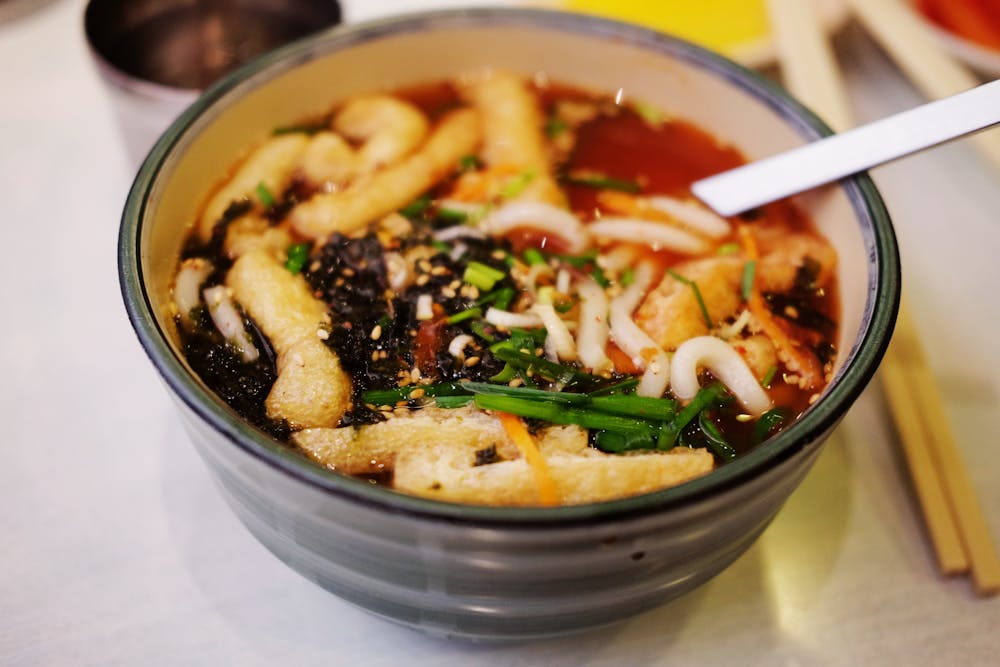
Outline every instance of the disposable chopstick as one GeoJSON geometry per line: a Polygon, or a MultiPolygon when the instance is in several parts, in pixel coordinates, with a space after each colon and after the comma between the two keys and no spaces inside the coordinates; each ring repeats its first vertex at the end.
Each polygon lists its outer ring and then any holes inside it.
{"type": "Polygon", "coordinates": [[[924,417],[921,413],[917,394],[920,390],[915,383],[912,371],[915,365],[924,362],[909,313],[902,305],[893,338],[880,367],[879,374],[900,440],[913,485],[937,559],[940,571],[946,575],[960,574],[969,571],[969,561],[933,451],[934,431],[926,426],[924,417]]]}
{"type": "MultiPolygon", "coordinates": [[[[945,574],[960,574],[972,568],[976,591],[983,595],[995,594],[1000,588],[1000,569],[994,548],[942,407],[942,400],[921,347],[915,327],[907,311],[902,310],[881,374],[889,396],[891,410],[900,435],[910,471],[940,569],[945,574]]],[[[798,0],[767,0],[785,85],[807,105],[817,110],[836,129],[845,129],[852,124],[849,104],[836,61],[811,3],[798,0]]],[[[945,73],[953,86],[965,84],[956,77],[945,73]]],[[[944,73],[952,68],[942,60],[941,69],[944,73]]],[[[942,85],[928,81],[927,85],[942,85]]]]}
{"type": "MultiPolygon", "coordinates": [[[[892,345],[893,361],[891,365],[902,378],[917,415],[910,415],[909,419],[916,417],[924,430],[931,459],[938,474],[962,543],[977,594],[985,596],[1000,594],[1000,561],[987,524],[983,515],[944,409],[944,401],[924,353],[918,341],[908,312],[901,311],[892,345]]],[[[905,415],[900,414],[897,420],[897,426],[905,415]]]]}
{"type": "MultiPolygon", "coordinates": [[[[867,31],[883,48],[912,83],[929,99],[939,99],[975,87],[980,81],[972,71],[948,55],[942,48],[932,32],[908,4],[900,0],[847,0],[857,18],[867,31]]],[[[987,131],[974,136],[969,139],[981,154],[996,165],[1000,167],[1000,132],[987,131]]]]}
{"type": "MultiPolygon", "coordinates": [[[[976,591],[981,595],[1000,594],[1000,560],[962,460],[943,406],[943,401],[915,332],[909,314],[904,311],[898,320],[893,344],[902,339],[906,363],[903,370],[908,383],[909,393],[918,410],[917,414],[928,433],[928,444],[965,551],[976,591]]],[[[894,60],[907,77],[929,98],[938,99],[978,85],[978,79],[971,71],[944,53],[934,36],[914,13],[913,9],[899,0],[848,0],[860,22],[894,60]]],[[[970,138],[983,155],[1000,168],[1000,132],[985,132],[970,138]]],[[[903,416],[899,415],[896,420],[898,426],[903,416]]]]}
{"type": "Polygon", "coordinates": [[[824,121],[838,132],[853,126],[850,105],[845,94],[840,71],[821,22],[815,2],[799,0],[768,0],[769,17],[785,87],[810,108],[820,113],[824,121]]]}

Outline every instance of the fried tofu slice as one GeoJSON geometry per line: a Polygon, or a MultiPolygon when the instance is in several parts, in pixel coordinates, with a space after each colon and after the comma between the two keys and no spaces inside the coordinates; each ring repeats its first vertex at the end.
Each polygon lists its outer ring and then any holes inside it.
{"type": "Polygon", "coordinates": [[[483,119],[483,144],[481,155],[487,166],[511,171],[516,176],[531,173],[531,179],[515,198],[544,202],[565,207],[565,197],[553,176],[544,133],[544,119],[536,98],[521,78],[509,72],[491,71],[471,77],[462,90],[462,94],[478,110],[483,119]]]}
{"type": "MultiPolygon", "coordinates": [[[[450,410],[427,408],[391,417],[387,421],[357,428],[309,429],[293,434],[293,442],[322,465],[349,474],[364,474],[393,470],[394,488],[405,493],[454,502],[489,505],[531,506],[539,504],[535,475],[495,416],[469,408],[450,410]]],[[[546,459],[563,505],[602,501],[642,493],[675,485],[706,473],[713,468],[713,456],[705,450],[678,448],[667,453],[607,454],[588,446],[587,431],[575,426],[551,426],[534,434],[540,451],[546,459]]]]}
{"type": "MultiPolygon", "coordinates": [[[[693,288],[667,273],[656,287],[648,293],[636,312],[635,321],[654,341],[666,350],[673,350],[687,339],[708,334],[709,328],[693,288]]],[[[684,262],[674,266],[674,272],[697,285],[712,323],[716,325],[737,314],[742,305],[740,285],[744,261],[736,257],[719,257],[684,262]]]]}
{"type": "Polygon", "coordinates": [[[261,184],[276,197],[285,192],[298,169],[301,157],[310,141],[306,134],[294,133],[270,138],[252,152],[240,166],[229,181],[212,196],[205,207],[198,224],[198,233],[203,241],[207,241],[211,236],[213,228],[233,202],[248,198],[254,199],[258,188],[261,184]]]}
{"type": "Polygon", "coordinates": [[[227,276],[226,283],[236,299],[269,339],[277,355],[278,377],[265,402],[268,415],[275,419],[285,419],[294,428],[335,426],[351,404],[351,381],[343,369],[335,352],[322,342],[318,332],[330,330],[326,305],[313,297],[301,276],[291,274],[266,250],[253,250],[237,258],[227,276]]]}
{"type": "Polygon", "coordinates": [[[301,235],[315,239],[322,239],[334,232],[350,234],[370,223],[401,208],[415,199],[455,169],[462,157],[474,152],[478,147],[481,136],[481,125],[478,113],[471,109],[459,109],[449,113],[440,120],[424,143],[412,154],[363,178],[356,179],[346,188],[332,192],[321,192],[293,208],[288,218],[293,228],[301,235]]]}

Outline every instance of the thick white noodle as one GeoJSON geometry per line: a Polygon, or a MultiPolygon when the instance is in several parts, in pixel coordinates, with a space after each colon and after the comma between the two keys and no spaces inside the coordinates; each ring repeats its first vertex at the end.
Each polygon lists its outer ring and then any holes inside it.
{"type": "Polygon", "coordinates": [[[650,338],[633,320],[632,315],[641,300],[652,284],[655,274],[653,266],[648,262],[641,262],[636,269],[633,283],[620,294],[612,300],[609,307],[610,325],[610,332],[615,344],[631,357],[633,364],[645,371],[636,392],[640,396],[658,397],[663,395],[670,382],[670,361],[665,351],[650,338]]]}
{"type": "Polygon", "coordinates": [[[566,243],[568,253],[578,253],[584,251],[590,244],[590,238],[586,227],[571,212],[554,205],[538,201],[517,200],[509,202],[490,212],[480,223],[481,228],[493,236],[501,236],[515,229],[531,229],[559,237],[566,243]]]}
{"type": "Polygon", "coordinates": [[[213,322],[224,338],[236,348],[245,362],[252,362],[258,360],[259,352],[252,342],[249,335],[244,327],[242,318],[229,295],[228,287],[221,285],[217,285],[203,290],[204,299],[213,322]]]}
{"type": "Polygon", "coordinates": [[[580,298],[579,307],[579,324],[576,336],[578,354],[585,367],[595,374],[611,370],[613,366],[605,351],[610,334],[609,317],[609,301],[605,292],[591,276],[584,276],[576,283],[576,289],[580,298]]]}
{"type": "Polygon", "coordinates": [[[713,336],[699,336],[686,341],[677,348],[672,361],[671,382],[674,393],[682,400],[692,400],[700,388],[698,372],[701,367],[706,369],[729,389],[750,415],[757,416],[771,408],[771,401],[745,361],[735,349],[724,341],[713,336]]]}
{"type": "Polygon", "coordinates": [[[496,326],[508,329],[517,328],[539,328],[544,326],[541,318],[535,313],[516,313],[491,307],[489,307],[483,319],[496,326]]]}
{"type": "Polygon", "coordinates": [[[655,250],[667,249],[684,254],[700,254],[709,251],[709,245],[705,240],[691,233],[663,222],[659,222],[626,217],[603,217],[589,224],[588,231],[593,237],[600,240],[635,242],[645,243],[655,250]]]}
{"type": "Polygon", "coordinates": [[[722,217],[693,201],[685,201],[662,195],[656,195],[646,198],[646,203],[652,208],[666,214],[688,227],[716,239],[726,236],[732,231],[730,223],[722,217]]]}
{"type": "Polygon", "coordinates": [[[547,332],[545,343],[546,354],[552,361],[575,361],[578,357],[576,344],[565,323],[560,317],[551,304],[536,303],[532,307],[532,312],[540,318],[547,332]]]}
{"type": "Polygon", "coordinates": [[[419,295],[416,302],[416,310],[415,315],[417,320],[424,321],[430,320],[434,318],[433,307],[433,299],[432,295],[424,293],[419,295]]]}
{"type": "Polygon", "coordinates": [[[461,334],[452,339],[449,345],[448,350],[451,355],[457,359],[461,360],[465,360],[465,348],[473,344],[475,339],[470,335],[466,334],[461,334]]]}
{"type": "Polygon", "coordinates": [[[488,235],[481,229],[464,224],[460,224],[444,228],[434,232],[433,238],[439,241],[447,242],[463,238],[485,239],[488,235]]]}
{"type": "Polygon", "coordinates": [[[191,324],[191,311],[201,303],[200,292],[201,285],[212,271],[214,267],[211,262],[203,258],[189,258],[182,263],[174,284],[174,301],[183,324],[187,325],[191,324]]]}

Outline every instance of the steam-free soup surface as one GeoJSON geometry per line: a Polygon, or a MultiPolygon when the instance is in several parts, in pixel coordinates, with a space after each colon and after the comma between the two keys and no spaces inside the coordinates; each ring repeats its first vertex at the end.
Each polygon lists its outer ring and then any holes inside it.
{"type": "Polygon", "coordinates": [[[781,202],[735,219],[721,219],[690,198],[691,182],[742,163],[741,156],[692,124],[643,104],[491,71],[416,89],[358,96],[296,126],[279,128],[224,176],[194,226],[177,274],[175,300],[186,356],[203,380],[247,420],[328,468],[412,494],[465,503],[535,505],[593,502],[661,489],[700,476],[747,451],[794,420],[822,392],[831,371],[836,330],[835,253],[797,209],[781,202]]]}

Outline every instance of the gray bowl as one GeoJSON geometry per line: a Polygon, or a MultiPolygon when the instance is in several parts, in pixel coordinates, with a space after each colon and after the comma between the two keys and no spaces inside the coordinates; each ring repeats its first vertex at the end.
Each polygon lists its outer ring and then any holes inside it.
{"type": "Polygon", "coordinates": [[[408,496],[321,469],[244,423],[194,376],[182,357],[168,307],[170,282],[186,228],[217,178],[240,154],[271,131],[361,91],[439,80],[456,74],[458,69],[490,64],[530,75],[541,70],[557,81],[599,90],[619,89],[694,121],[753,160],[829,133],[815,116],[755,74],[688,43],[637,27],[578,15],[523,9],[483,9],[417,14],[328,31],[263,57],[214,87],[180,117],[155,146],[138,174],[124,210],[119,249],[120,280],[127,311],[140,341],[177,404],[195,445],[234,511],[256,537],[289,566],[339,596],[377,615],[436,635],[481,639],[521,639],[565,634],[619,621],[695,588],[724,569],[754,542],[815,462],[823,442],[871,378],[889,339],[898,305],[900,273],[895,238],[882,201],[867,176],[857,177],[798,198],[839,253],[842,310],[840,356],[834,379],[821,398],[798,421],[750,453],[704,477],[670,489],[617,501],[558,508],[505,508],[456,505],[408,496]]]}

